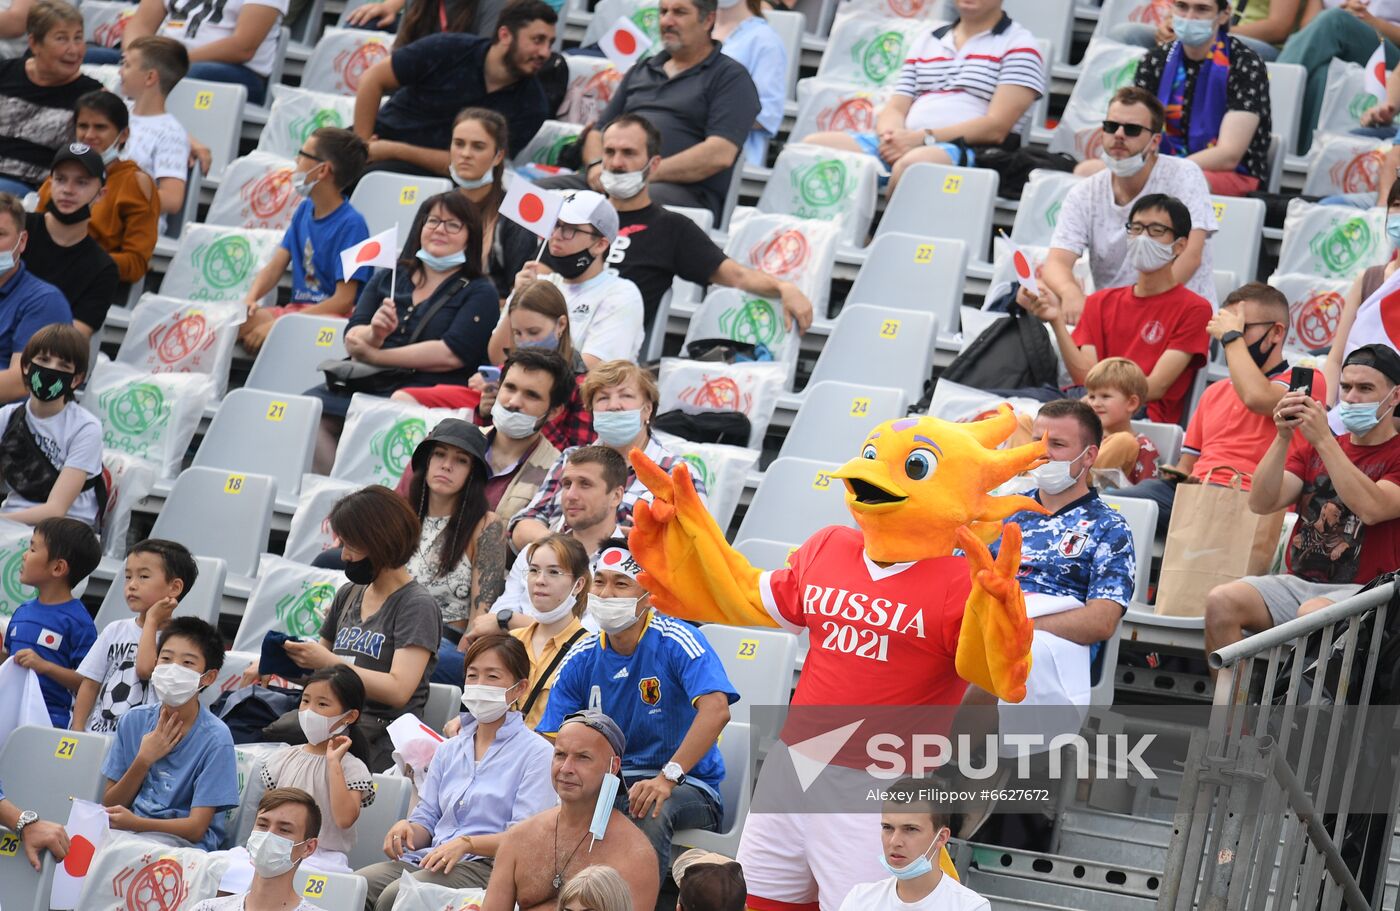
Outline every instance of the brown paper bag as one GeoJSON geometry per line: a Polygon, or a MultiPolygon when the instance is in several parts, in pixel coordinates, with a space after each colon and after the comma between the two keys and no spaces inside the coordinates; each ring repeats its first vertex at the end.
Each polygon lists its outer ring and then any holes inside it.
{"type": "Polygon", "coordinates": [[[1160,615],[1203,617],[1207,595],[1213,587],[1247,576],[1268,573],[1285,517],[1284,510],[1260,517],[1248,508],[1249,493],[1240,489],[1242,474],[1234,469],[1230,485],[1183,483],[1177,484],[1155,603],[1155,612],[1160,615]]]}

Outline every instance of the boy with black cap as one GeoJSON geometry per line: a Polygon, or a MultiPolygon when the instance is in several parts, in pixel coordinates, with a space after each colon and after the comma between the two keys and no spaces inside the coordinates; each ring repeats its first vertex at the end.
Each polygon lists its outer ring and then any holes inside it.
{"type": "Polygon", "coordinates": [[[1341,369],[1336,417],[1346,432],[1333,435],[1325,408],[1302,389],[1285,394],[1274,411],[1276,437],[1255,471],[1249,506],[1257,514],[1268,514],[1296,505],[1298,520],[1286,551],[1288,574],[1245,578],[1213,589],[1207,599],[1205,619],[1205,653],[1242,639],[1245,630],[1260,631],[1346,598],[1381,573],[1400,566],[1400,442],[1394,420],[1400,397],[1400,354],[1385,344],[1369,344],[1351,351],[1341,369]]]}
{"type": "Polygon", "coordinates": [[[74,142],[59,149],[54,158],[50,178],[51,196],[43,212],[30,213],[25,220],[28,240],[22,255],[25,264],[36,276],[57,287],[67,300],[73,313],[73,324],[89,338],[101,327],[117,291],[119,276],[115,262],[89,234],[91,207],[103,194],[105,186],[105,170],[100,153],[83,143],[74,142]]]}

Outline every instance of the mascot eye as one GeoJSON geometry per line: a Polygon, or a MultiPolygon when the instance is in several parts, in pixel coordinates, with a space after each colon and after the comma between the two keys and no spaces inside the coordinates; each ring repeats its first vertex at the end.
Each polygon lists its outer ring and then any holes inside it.
{"type": "Polygon", "coordinates": [[[875,460],[877,457],[875,446],[871,445],[867,445],[862,452],[862,458],[870,460],[875,460]]]}
{"type": "Polygon", "coordinates": [[[937,458],[931,451],[924,449],[914,450],[907,458],[904,467],[907,476],[912,480],[923,480],[932,474],[937,466],[937,458]]]}

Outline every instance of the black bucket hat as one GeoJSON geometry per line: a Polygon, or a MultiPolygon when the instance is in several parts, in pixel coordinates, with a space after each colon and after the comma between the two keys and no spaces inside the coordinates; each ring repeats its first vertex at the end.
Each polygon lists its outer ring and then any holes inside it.
{"type": "Polygon", "coordinates": [[[440,422],[416,447],[411,458],[411,465],[415,474],[421,474],[425,469],[434,445],[441,444],[453,446],[466,452],[474,459],[474,469],[482,473],[483,478],[489,476],[486,458],[488,444],[485,434],[476,426],[462,419],[448,418],[440,422]]]}

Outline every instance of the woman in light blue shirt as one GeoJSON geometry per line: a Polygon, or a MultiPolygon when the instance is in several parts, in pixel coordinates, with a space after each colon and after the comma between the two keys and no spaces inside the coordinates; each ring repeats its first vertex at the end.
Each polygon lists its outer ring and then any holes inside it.
{"type": "Polygon", "coordinates": [[[751,76],[759,95],[761,106],[758,118],[745,143],[744,151],[747,163],[764,167],[768,143],[776,134],[781,124],[787,90],[787,50],[775,29],[763,18],[760,0],[720,0],[712,38],[722,42],[722,52],[744,66],[751,76]]]}
{"type": "Polygon", "coordinates": [[[396,823],[385,837],[384,850],[390,860],[356,871],[368,880],[368,904],[378,911],[390,911],[396,900],[400,875],[408,871],[415,879],[456,889],[486,887],[503,834],[511,825],[558,804],[551,777],[552,744],[525,726],[521,714],[510,707],[528,696],[529,657],[522,642],[506,634],[492,634],[476,639],[467,652],[463,704],[468,713],[457,736],[442,743],[430,763],[420,793],[420,801],[408,819],[396,823]]]}

